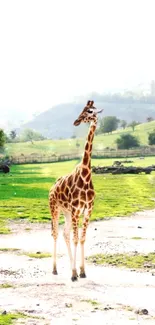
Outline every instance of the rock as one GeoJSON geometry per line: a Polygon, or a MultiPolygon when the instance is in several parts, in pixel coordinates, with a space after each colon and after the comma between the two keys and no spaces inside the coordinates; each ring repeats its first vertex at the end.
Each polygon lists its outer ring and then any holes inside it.
{"type": "Polygon", "coordinates": [[[97,230],[97,228],[93,229],[96,230],[97,230]]]}
{"type": "Polygon", "coordinates": [[[144,308],[145,309],[140,309],[135,312],[136,314],[143,315],[148,315],[148,310],[144,308]]]}
{"type": "Polygon", "coordinates": [[[152,264],[150,263],[145,263],[144,266],[144,268],[152,268],[152,264]]]}
{"type": "Polygon", "coordinates": [[[148,315],[148,310],[147,309],[143,309],[141,310],[142,314],[147,315],[148,315]]]}
{"type": "Polygon", "coordinates": [[[72,304],[70,303],[65,303],[65,305],[67,308],[71,308],[72,306],[72,304]]]}
{"type": "Polygon", "coordinates": [[[1,315],[7,315],[7,311],[5,310],[4,310],[1,315]]]}
{"type": "Polygon", "coordinates": [[[143,227],[139,226],[136,228],[143,229],[141,228],[143,227]]]}

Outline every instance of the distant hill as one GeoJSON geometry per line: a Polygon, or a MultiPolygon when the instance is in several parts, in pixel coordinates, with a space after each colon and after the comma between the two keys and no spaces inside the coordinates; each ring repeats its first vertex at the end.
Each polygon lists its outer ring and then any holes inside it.
{"type": "MultiPolygon", "coordinates": [[[[80,126],[77,130],[77,128],[73,126],[73,123],[83,108],[86,102],[86,98],[82,101],[84,102],[60,104],[55,106],[35,117],[29,122],[22,125],[20,131],[26,128],[31,128],[39,132],[43,135],[48,138],[54,139],[65,138],[69,138],[74,134],[81,134],[83,126],[80,126]]],[[[104,108],[103,116],[112,115],[116,116],[120,119],[125,119],[128,123],[134,120],[141,122],[145,122],[147,117],[150,116],[155,119],[155,105],[154,101],[139,100],[135,100],[128,98],[122,100],[118,98],[114,98],[102,97],[97,96],[95,102],[95,106],[99,108],[104,108]]]]}
{"type": "MultiPolygon", "coordinates": [[[[58,155],[75,153],[82,154],[84,149],[84,145],[86,137],[86,132],[81,138],[75,139],[50,140],[37,141],[31,142],[32,141],[21,143],[7,143],[5,147],[6,147],[6,154],[11,155],[19,155],[24,154],[25,156],[30,155],[50,155],[54,154],[58,155]],[[77,148],[77,141],[81,145],[77,148]]],[[[108,147],[112,148],[116,148],[116,144],[115,142],[118,137],[123,133],[130,133],[139,138],[141,145],[148,145],[148,133],[155,129],[155,121],[151,122],[142,124],[136,126],[134,133],[131,128],[127,128],[124,130],[117,130],[111,134],[101,135],[95,136],[93,146],[93,151],[102,151],[108,147]]]]}

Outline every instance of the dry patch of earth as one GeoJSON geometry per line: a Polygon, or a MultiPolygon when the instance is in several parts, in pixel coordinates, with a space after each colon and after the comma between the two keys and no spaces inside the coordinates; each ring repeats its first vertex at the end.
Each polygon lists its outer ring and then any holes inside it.
{"type": "MultiPolygon", "coordinates": [[[[15,312],[20,312],[30,316],[27,318],[22,318],[15,321],[16,324],[37,325],[62,324],[62,323],[79,325],[92,324],[97,321],[106,325],[150,324],[155,324],[155,280],[154,273],[149,268],[145,270],[136,270],[106,266],[93,265],[87,261],[86,265],[87,279],[79,279],[77,283],[72,283],[70,279],[71,275],[67,251],[62,234],[62,227],[60,227],[60,232],[58,244],[58,276],[53,276],[52,271],[52,238],[50,234],[50,224],[30,224],[26,222],[22,223],[10,223],[12,233],[9,235],[0,235],[0,311],[15,312]]],[[[86,256],[102,253],[103,254],[137,253],[144,254],[155,251],[155,211],[145,211],[134,215],[129,218],[115,218],[100,222],[90,223],[87,234],[86,250],[86,256]]]]}

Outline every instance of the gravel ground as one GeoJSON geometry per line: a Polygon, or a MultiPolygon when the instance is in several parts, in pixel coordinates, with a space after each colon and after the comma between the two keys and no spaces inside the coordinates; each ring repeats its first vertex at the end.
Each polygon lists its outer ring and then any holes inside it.
{"type": "MultiPolygon", "coordinates": [[[[58,244],[58,270],[59,274],[55,277],[52,273],[52,258],[45,258],[41,259],[31,258],[24,254],[32,252],[48,252],[52,253],[52,238],[50,234],[50,224],[30,224],[27,222],[15,223],[11,222],[10,225],[13,234],[0,236],[0,249],[5,248],[18,248],[19,251],[0,251],[0,284],[7,283],[13,287],[0,289],[0,310],[10,312],[16,311],[25,313],[30,317],[16,321],[17,324],[35,325],[63,324],[61,323],[80,325],[99,321],[106,325],[151,324],[155,324],[155,278],[150,271],[140,272],[112,267],[103,267],[86,264],[87,279],[79,279],[76,283],[72,283],[70,279],[71,275],[67,251],[62,234],[62,227],[60,227],[60,232],[58,244]],[[149,315],[140,315],[137,310],[147,309],[149,315]]],[[[137,213],[129,218],[117,218],[91,223],[88,229],[86,247],[86,256],[98,253],[118,253],[133,252],[146,253],[155,251],[155,210],[137,213]],[[138,240],[132,239],[139,236],[138,240]]],[[[78,254],[78,266],[79,264],[79,252],[78,254]]]]}

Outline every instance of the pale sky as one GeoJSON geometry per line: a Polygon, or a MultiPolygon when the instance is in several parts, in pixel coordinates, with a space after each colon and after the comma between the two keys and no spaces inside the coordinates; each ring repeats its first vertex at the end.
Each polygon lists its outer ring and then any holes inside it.
{"type": "Polygon", "coordinates": [[[23,111],[28,114],[49,109],[54,104],[70,100],[75,97],[95,91],[102,93],[108,89],[115,88],[129,88],[138,84],[148,82],[155,78],[155,0],[149,0],[44,0],[0,0],[0,111],[7,112],[17,110],[23,111]]]}

